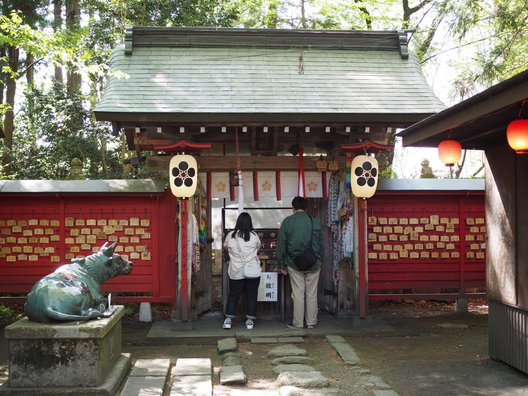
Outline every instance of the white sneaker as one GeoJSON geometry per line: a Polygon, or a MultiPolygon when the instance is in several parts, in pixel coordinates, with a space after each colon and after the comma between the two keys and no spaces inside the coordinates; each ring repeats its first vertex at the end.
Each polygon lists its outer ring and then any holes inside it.
{"type": "Polygon", "coordinates": [[[247,319],[246,322],[246,328],[249,330],[253,329],[254,325],[254,323],[252,319],[247,319]]]}
{"type": "Polygon", "coordinates": [[[232,319],[228,317],[224,320],[223,327],[225,329],[231,329],[232,323],[232,319]]]}

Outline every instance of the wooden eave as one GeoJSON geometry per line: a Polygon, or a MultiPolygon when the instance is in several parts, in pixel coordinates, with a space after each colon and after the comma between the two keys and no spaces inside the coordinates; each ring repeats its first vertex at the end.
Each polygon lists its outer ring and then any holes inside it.
{"type": "Polygon", "coordinates": [[[315,124],[320,125],[337,124],[346,125],[361,124],[365,125],[380,124],[389,124],[395,127],[405,127],[434,113],[356,113],[296,113],[292,114],[278,113],[150,113],[132,113],[125,111],[121,112],[97,112],[97,119],[101,121],[110,121],[116,123],[118,128],[141,126],[156,126],[163,125],[178,128],[182,126],[201,126],[208,125],[212,126],[261,125],[298,125],[315,124]]]}
{"type": "Polygon", "coordinates": [[[281,123],[277,123],[279,116],[275,118],[269,116],[267,121],[262,119],[257,123],[248,121],[254,116],[245,117],[234,115],[226,123],[216,122],[205,122],[201,116],[196,116],[195,120],[199,118],[201,122],[168,122],[138,121],[121,123],[116,121],[112,123],[114,136],[124,131],[130,149],[145,150],[152,150],[155,145],[167,144],[184,139],[200,143],[234,141],[233,137],[235,129],[241,131],[244,126],[248,129],[249,134],[240,133],[242,141],[247,140],[253,130],[260,134],[265,126],[271,131],[278,131],[281,140],[285,143],[297,141],[301,137],[315,143],[334,142],[337,148],[340,144],[352,144],[370,138],[383,142],[384,136],[389,129],[403,128],[423,118],[422,114],[395,115],[380,114],[376,117],[367,117],[351,116],[340,121],[335,116],[326,118],[322,116],[304,117],[296,114],[291,121],[285,120],[281,123]],[[306,126],[310,126],[310,133],[304,133],[306,126]],[[237,124],[232,124],[237,117],[241,121],[237,124]],[[285,126],[289,128],[289,133],[284,133],[285,126]],[[222,133],[222,128],[226,128],[227,133],[222,133]],[[140,134],[135,132],[139,126],[140,134]],[[162,134],[156,131],[161,128],[162,134]],[[370,134],[364,131],[370,129],[370,134]],[[330,133],[326,132],[330,127],[330,133]]]}
{"type": "Polygon", "coordinates": [[[387,145],[389,137],[393,135],[396,127],[381,124],[375,125],[353,125],[349,126],[332,124],[324,125],[302,124],[304,125],[258,126],[207,126],[175,127],[167,128],[163,126],[153,127],[127,128],[123,129],[130,149],[140,151],[156,151],[158,147],[170,145],[182,140],[198,143],[208,143],[224,145],[228,147],[234,147],[235,137],[237,133],[240,143],[253,148],[253,154],[275,155],[286,150],[290,145],[301,143],[305,145],[312,144],[319,148],[324,152],[338,152],[342,145],[351,145],[368,139],[387,145]],[[268,151],[253,147],[257,141],[265,145],[271,145],[274,147],[268,151]],[[159,127],[162,132],[157,132],[159,127]],[[266,133],[263,128],[267,128],[266,133]]]}
{"type": "MultiPolygon", "coordinates": [[[[277,156],[272,158],[264,156],[240,156],[241,169],[248,172],[255,171],[299,171],[299,156],[277,156]]],[[[236,170],[237,156],[209,156],[205,155],[196,157],[201,172],[226,172],[236,170]]],[[[146,159],[147,169],[154,170],[164,170],[168,169],[171,156],[163,155],[165,156],[148,156],[146,159]]],[[[304,169],[307,171],[317,171],[316,161],[320,158],[313,156],[304,156],[304,169]]],[[[344,169],[346,164],[346,157],[341,156],[332,158],[338,162],[340,169],[344,169]]]]}
{"type": "MultiPolygon", "coordinates": [[[[435,147],[443,140],[449,138],[458,140],[464,149],[478,149],[483,150],[489,147],[506,141],[506,128],[509,123],[517,118],[524,102],[528,99],[528,70],[519,74],[492,87],[470,98],[412,125],[399,133],[405,146],[435,147]]],[[[528,104],[524,106],[523,117],[528,117],[528,104]]]]}

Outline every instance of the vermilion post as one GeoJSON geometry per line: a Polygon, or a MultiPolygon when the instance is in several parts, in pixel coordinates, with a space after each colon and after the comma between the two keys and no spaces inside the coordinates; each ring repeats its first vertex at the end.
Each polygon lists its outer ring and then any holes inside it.
{"type": "Polygon", "coordinates": [[[187,205],[188,201],[185,199],[180,199],[180,209],[181,231],[180,241],[181,251],[181,293],[182,321],[189,321],[189,314],[188,310],[189,306],[188,295],[188,270],[187,265],[188,261],[187,242],[188,238],[187,231],[188,222],[187,205]]]}
{"type": "Polygon", "coordinates": [[[358,199],[358,261],[359,271],[358,275],[359,291],[358,295],[359,303],[359,317],[364,319],[367,315],[368,301],[368,273],[367,250],[367,223],[366,219],[367,215],[367,199],[358,199]]]}
{"type": "Polygon", "coordinates": [[[280,171],[276,171],[276,192],[277,200],[280,201],[282,200],[281,181],[281,176],[280,171]]]}
{"type": "Polygon", "coordinates": [[[259,199],[259,190],[258,175],[258,171],[253,171],[253,185],[254,201],[258,201],[259,199]]]}

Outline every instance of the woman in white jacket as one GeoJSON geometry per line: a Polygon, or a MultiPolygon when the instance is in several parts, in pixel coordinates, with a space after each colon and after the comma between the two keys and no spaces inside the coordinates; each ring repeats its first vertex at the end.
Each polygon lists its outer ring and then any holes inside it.
{"type": "Polygon", "coordinates": [[[253,230],[252,220],[250,215],[245,211],[238,216],[234,230],[228,233],[224,242],[224,248],[229,252],[229,264],[228,268],[229,282],[229,295],[226,310],[226,317],[222,327],[225,329],[230,329],[232,325],[232,321],[236,316],[237,307],[242,292],[245,291],[246,305],[246,329],[252,329],[256,318],[257,295],[260,281],[260,277],[254,278],[244,278],[244,264],[254,260],[258,260],[257,253],[261,246],[261,242],[258,236],[253,230]]]}

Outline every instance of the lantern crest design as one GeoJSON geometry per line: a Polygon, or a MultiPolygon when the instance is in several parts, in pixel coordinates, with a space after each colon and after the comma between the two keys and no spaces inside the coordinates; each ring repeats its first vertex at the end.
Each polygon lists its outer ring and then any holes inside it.
{"type": "Polygon", "coordinates": [[[518,119],[509,123],[507,127],[507,139],[508,143],[513,150],[518,154],[528,154],[528,119],[518,119]]]}
{"type": "Polygon", "coordinates": [[[460,160],[462,148],[460,143],[456,140],[448,139],[441,142],[438,146],[438,154],[441,161],[448,166],[452,166],[460,160]]]}
{"type": "Polygon", "coordinates": [[[196,159],[190,155],[180,154],[182,155],[173,156],[169,164],[169,177],[171,192],[177,197],[184,198],[188,198],[194,195],[197,187],[197,182],[198,168],[196,159]]]}
{"type": "Polygon", "coordinates": [[[376,158],[365,155],[359,155],[354,158],[351,165],[352,176],[351,185],[352,192],[355,197],[362,198],[369,198],[373,196],[377,189],[378,173],[378,163],[376,158]]]}

